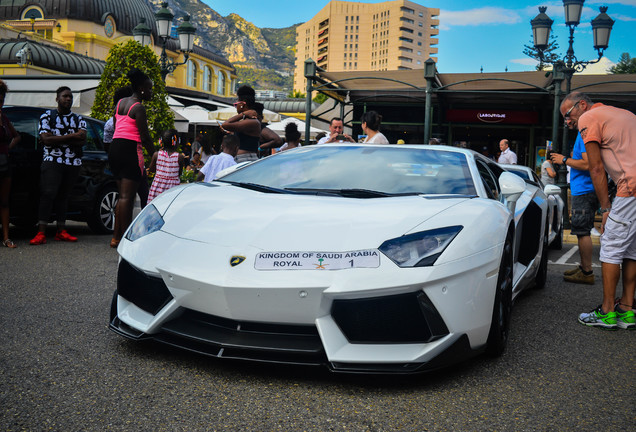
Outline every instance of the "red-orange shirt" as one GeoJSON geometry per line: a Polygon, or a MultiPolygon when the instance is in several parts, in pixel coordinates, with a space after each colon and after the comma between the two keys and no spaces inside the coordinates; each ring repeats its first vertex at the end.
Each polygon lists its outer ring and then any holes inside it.
{"type": "Polygon", "coordinates": [[[606,170],[617,186],[617,196],[626,197],[636,197],[636,115],[627,110],[605,105],[601,103],[595,103],[591,109],[582,114],[578,120],[578,127],[585,144],[596,141],[600,147],[601,157],[606,170]]]}

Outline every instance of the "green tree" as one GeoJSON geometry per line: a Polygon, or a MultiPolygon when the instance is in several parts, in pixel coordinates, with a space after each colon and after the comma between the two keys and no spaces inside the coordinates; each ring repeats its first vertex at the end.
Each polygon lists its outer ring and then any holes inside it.
{"type": "Polygon", "coordinates": [[[301,91],[296,90],[292,90],[288,95],[289,98],[294,98],[303,99],[306,97],[306,93],[302,93],[301,91]]]}
{"type": "Polygon", "coordinates": [[[96,97],[91,112],[92,117],[103,120],[109,119],[114,114],[113,97],[115,90],[131,84],[126,74],[133,68],[137,68],[147,74],[154,83],[152,100],[143,102],[147,112],[149,131],[153,142],[158,143],[162,131],[174,127],[174,115],[167,103],[167,97],[166,86],[162,79],[157,57],[149,47],[143,47],[133,39],[116,45],[110,50],[103,73],[96,91],[96,97]]]}
{"type": "Polygon", "coordinates": [[[318,103],[321,104],[325,102],[329,97],[326,94],[322,93],[318,93],[313,99],[313,101],[318,103]]]}
{"type": "Polygon", "coordinates": [[[631,58],[629,53],[622,53],[620,57],[619,62],[614,66],[609,69],[609,72],[613,74],[636,74],[636,58],[631,58]]]}
{"type": "Polygon", "coordinates": [[[539,71],[547,69],[547,64],[550,64],[559,60],[559,54],[555,52],[559,47],[556,36],[554,34],[550,34],[550,40],[547,47],[543,52],[543,56],[540,55],[538,50],[534,47],[534,43],[531,39],[531,45],[524,45],[523,55],[524,54],[538,61],[538,63],[535,69],[539,71]]]}

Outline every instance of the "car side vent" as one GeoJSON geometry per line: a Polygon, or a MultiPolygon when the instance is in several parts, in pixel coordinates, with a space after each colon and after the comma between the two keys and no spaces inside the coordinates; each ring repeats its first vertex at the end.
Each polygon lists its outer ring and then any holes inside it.
{"type": "Polygon", "coordinates": [[[447,335],[449,331],[439,313],[424,292],[419,291],[414,293],[361,299],[349,299],[337,300],[333,302],[331,314],[339,327],[351,343],[384,343],[389,344],[396,343],[424,343],[431,342],[447,335]]]}
{"type": "Polygon", "coordinates": [[[135,268],[129,263],[122,259],[119,265],[117,279],[117,286],[118,294],[124,298],[150,314],[155,315],[173,298],[170,293],[167,287],[161,278],[147,276],[145,273],[135,268]]]}

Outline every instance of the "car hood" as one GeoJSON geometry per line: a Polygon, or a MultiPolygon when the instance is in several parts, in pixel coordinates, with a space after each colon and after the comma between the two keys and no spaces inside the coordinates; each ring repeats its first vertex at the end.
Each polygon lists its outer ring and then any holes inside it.
{"type": "Polygon", "coordinates": [[[423,229],[440,227],[440,223],[426,228],[418,227],[424,222],[449,208],[469,199],[465,197],[428,198],[413,196],[361,199],[324,196],[264,193],[228,185],[211,185],[197,184],[183,189],[165,211],[163,231],[180,238],[223,246],[249,246],[265,250],[273,249],[290,251],[303,250],[340,251],[379,247],[385,240],[423,229]]]}

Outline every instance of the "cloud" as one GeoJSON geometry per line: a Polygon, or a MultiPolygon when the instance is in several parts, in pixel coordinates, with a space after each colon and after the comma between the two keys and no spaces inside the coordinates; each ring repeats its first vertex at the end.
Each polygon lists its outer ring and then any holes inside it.
{"type": "Polygon", "coordinates": [[[589,3],[594,4],[603,5],[612,4],[617,4],[636,7],[636,0],[610,0],[594,1],[594,0],[589,3]]]}
{"type": "Polygon", "coordinates": [[[613,62],[606,57],[602,57],[600,61],[594,64],[588,65],[580,74],[607,74],[610,68],[617,64],[613,62]]]}
{"type": "Polygon", "coordinates": [[[534,59],[528,57],[528,58],[511,59],[510,62],[516,64],[520,64],[526,66],[536,66],[538,63],[538,61],[534,59]]]}
{"type": "Polygon", "coordinates": [[[624,15],[618,14],[612,14],[610,17],[616,20],[623,21],[636,21],[636,18],[624,15]]]}
{"type": "Polygon", "coordinates": [[[498,24],[516,24],[521,22],[521,17],[518,12],[509,9],[490,7],[481,8],[459,11],[455,11],[441,10],[439,16],[440,22],[447,29],[451,26],[476,26],[498,24]]]}

